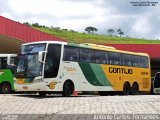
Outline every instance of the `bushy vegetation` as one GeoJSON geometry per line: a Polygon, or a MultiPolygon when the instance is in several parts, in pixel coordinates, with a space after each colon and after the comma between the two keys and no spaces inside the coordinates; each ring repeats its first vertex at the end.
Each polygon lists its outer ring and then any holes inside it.
{"type": "MultiPolygon", "coordinates": [[[[26,23],[28,24],[24,23],[27,25],[28,25],[36,29],[49,34],[52,35],[59,37],[63,39],[68,42],[79,43],[89,43],[106,44],[159,44],[160,42],[160,40],[149,40],[133,38],[125,37],[121,37],[110,35],[102,35],[96,34],[80,33],[78,32],[73,30],[63,29],[62,29],[58,27],[47,27],[43,25],[44,26],[37,24],[39,23],[32,24],[26,23]]],[[[121,32],[120,30],[119,32],[121,32]]],[[[107,34],[107,32],[105,33],[107,34]]]]}

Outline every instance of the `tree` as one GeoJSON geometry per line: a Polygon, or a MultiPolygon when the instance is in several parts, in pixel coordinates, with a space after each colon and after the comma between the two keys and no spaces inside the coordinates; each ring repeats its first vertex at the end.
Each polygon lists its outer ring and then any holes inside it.
{"type": "Polygon", "coordinates": [[[90,33],[94,33],[94,31],[97,32],[99,30],[97,28],[93,27],[89,26],[91,27],[86,27],[85,30],[87,32],[90,34],[90,33]]]}
{"type": "Polygon", "coordinates": [[[28,26],[31,26],[29,22],[24,22],[26,23],[22,23],[28,26]]]}
{"type": "Polygon", "coordinates": [[[61,29],[64,31],[68,31],[68,29],[61,29]]]}
{"type": "Polygon", "coordinates": [[[39,23],[34,23],[33,22],[32,27],[36,27],[39,28],[40,27],[39,23]]]}
{"type": "Polygon", "coordinates": [[[120,29],[118,29],[117,32],[120,36],[121,38],[121,35],[124,35],[124,32],[120,29]]]}
{"type": "Polygon", "coordinates": [[[113,30],[115,29],[111,29],[111,28],[107,30],[107,32],[111,37],[115,31],[113,30]]]}

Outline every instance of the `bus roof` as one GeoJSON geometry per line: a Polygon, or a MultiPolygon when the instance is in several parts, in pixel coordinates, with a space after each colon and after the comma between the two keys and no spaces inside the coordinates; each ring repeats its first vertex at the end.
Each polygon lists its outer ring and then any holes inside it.
{"type": "Polygon", "coordinates": [[[9,56],[14,57],[18,56],[15,54],[0,54],[0,57],[8,57],[9,56]]]}
{"type": "Polygon", "coordinates": [[[146,56],[150,56],[146,53],[134,52],[127,51],[119,50],[113,47],[109,46],[100,45],[88,43],[85,43],[77,44],[70,43],[67,45],[80,47],[93,49],[100,50],[109,51],[123,53],[135,55],[146,56]]]}
{"type": "Polygon", "coordinates": [[[89,43],[82,43],[80,44],[70,43],[58,41],[41,41],[37,42],[34,42],[22,44],[22,46],[25,45],[36,44],[47,43],[51,43],[62,44],[72,46],[84,48],[94,49],[99,50],[109,51],[123,53],[136,55],[145,56],[150,56],[146,53],[133,52],[127,51],[119,50],[113,47],[109,46],[100,45],[89,43]]]}
{"type": "Polygon", "coordinates": [[[36,44],[40,44],[43,43],[41,44],[46,43],[50,43],[63,44],[67,44],[67,42],[55,41],[40,41],[36,42],[31,42],[23,44],[22,43],[22,47],[24,45],[36,44]]]}

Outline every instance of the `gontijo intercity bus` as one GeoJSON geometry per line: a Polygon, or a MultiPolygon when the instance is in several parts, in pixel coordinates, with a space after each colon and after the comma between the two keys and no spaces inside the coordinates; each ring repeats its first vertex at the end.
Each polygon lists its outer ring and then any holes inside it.
{"type": "Polygon", "coordinates": [[[10,92],[14,91],[14,78],[13,73],[14,75],[14,70],[15,66],[14,66],[16,59],[17,55],[15,54],[0,54],[0,93],[6,94],[8,93],[12,93],[10,92]]]}
{"type": "Polygon", "coordinates": [[[15,83],[15,91],[35,91],[39,93],[39,95],[44,96],[48,93],[60,92],[64,96],[71,96],[74,91],[97,91],[101,95],[106,95],[111,92],[119,91],[126,95],[132,94],[136,94],[141,91],[149,92],[151,87],[150,67],[150,63],[148,54],[131,52],[118,50],[112,47],[102,46],[104,45],[88,44],[90,43],[76,44],[63,42],[45,41],[36,42],[24,44],[21,46],[21,50],[18,58],[18,62],[15,75],[16,76],[15,83]]]}

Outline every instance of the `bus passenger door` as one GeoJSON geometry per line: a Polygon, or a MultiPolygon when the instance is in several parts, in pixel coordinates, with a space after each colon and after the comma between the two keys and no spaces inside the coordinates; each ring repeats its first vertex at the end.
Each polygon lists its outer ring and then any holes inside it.
{"type": "Polygon", "coordinates": [[[54,78],[56,78],[58,74],[59,70],[60,61],[61,53],[61,45],[59,44],[50,44],[48,45],[48,49],[47,51],[44,69],[44,81],[45,85],[44,87],[48,86],[50,88],[49,84],[54,81],[54,78]]]}

